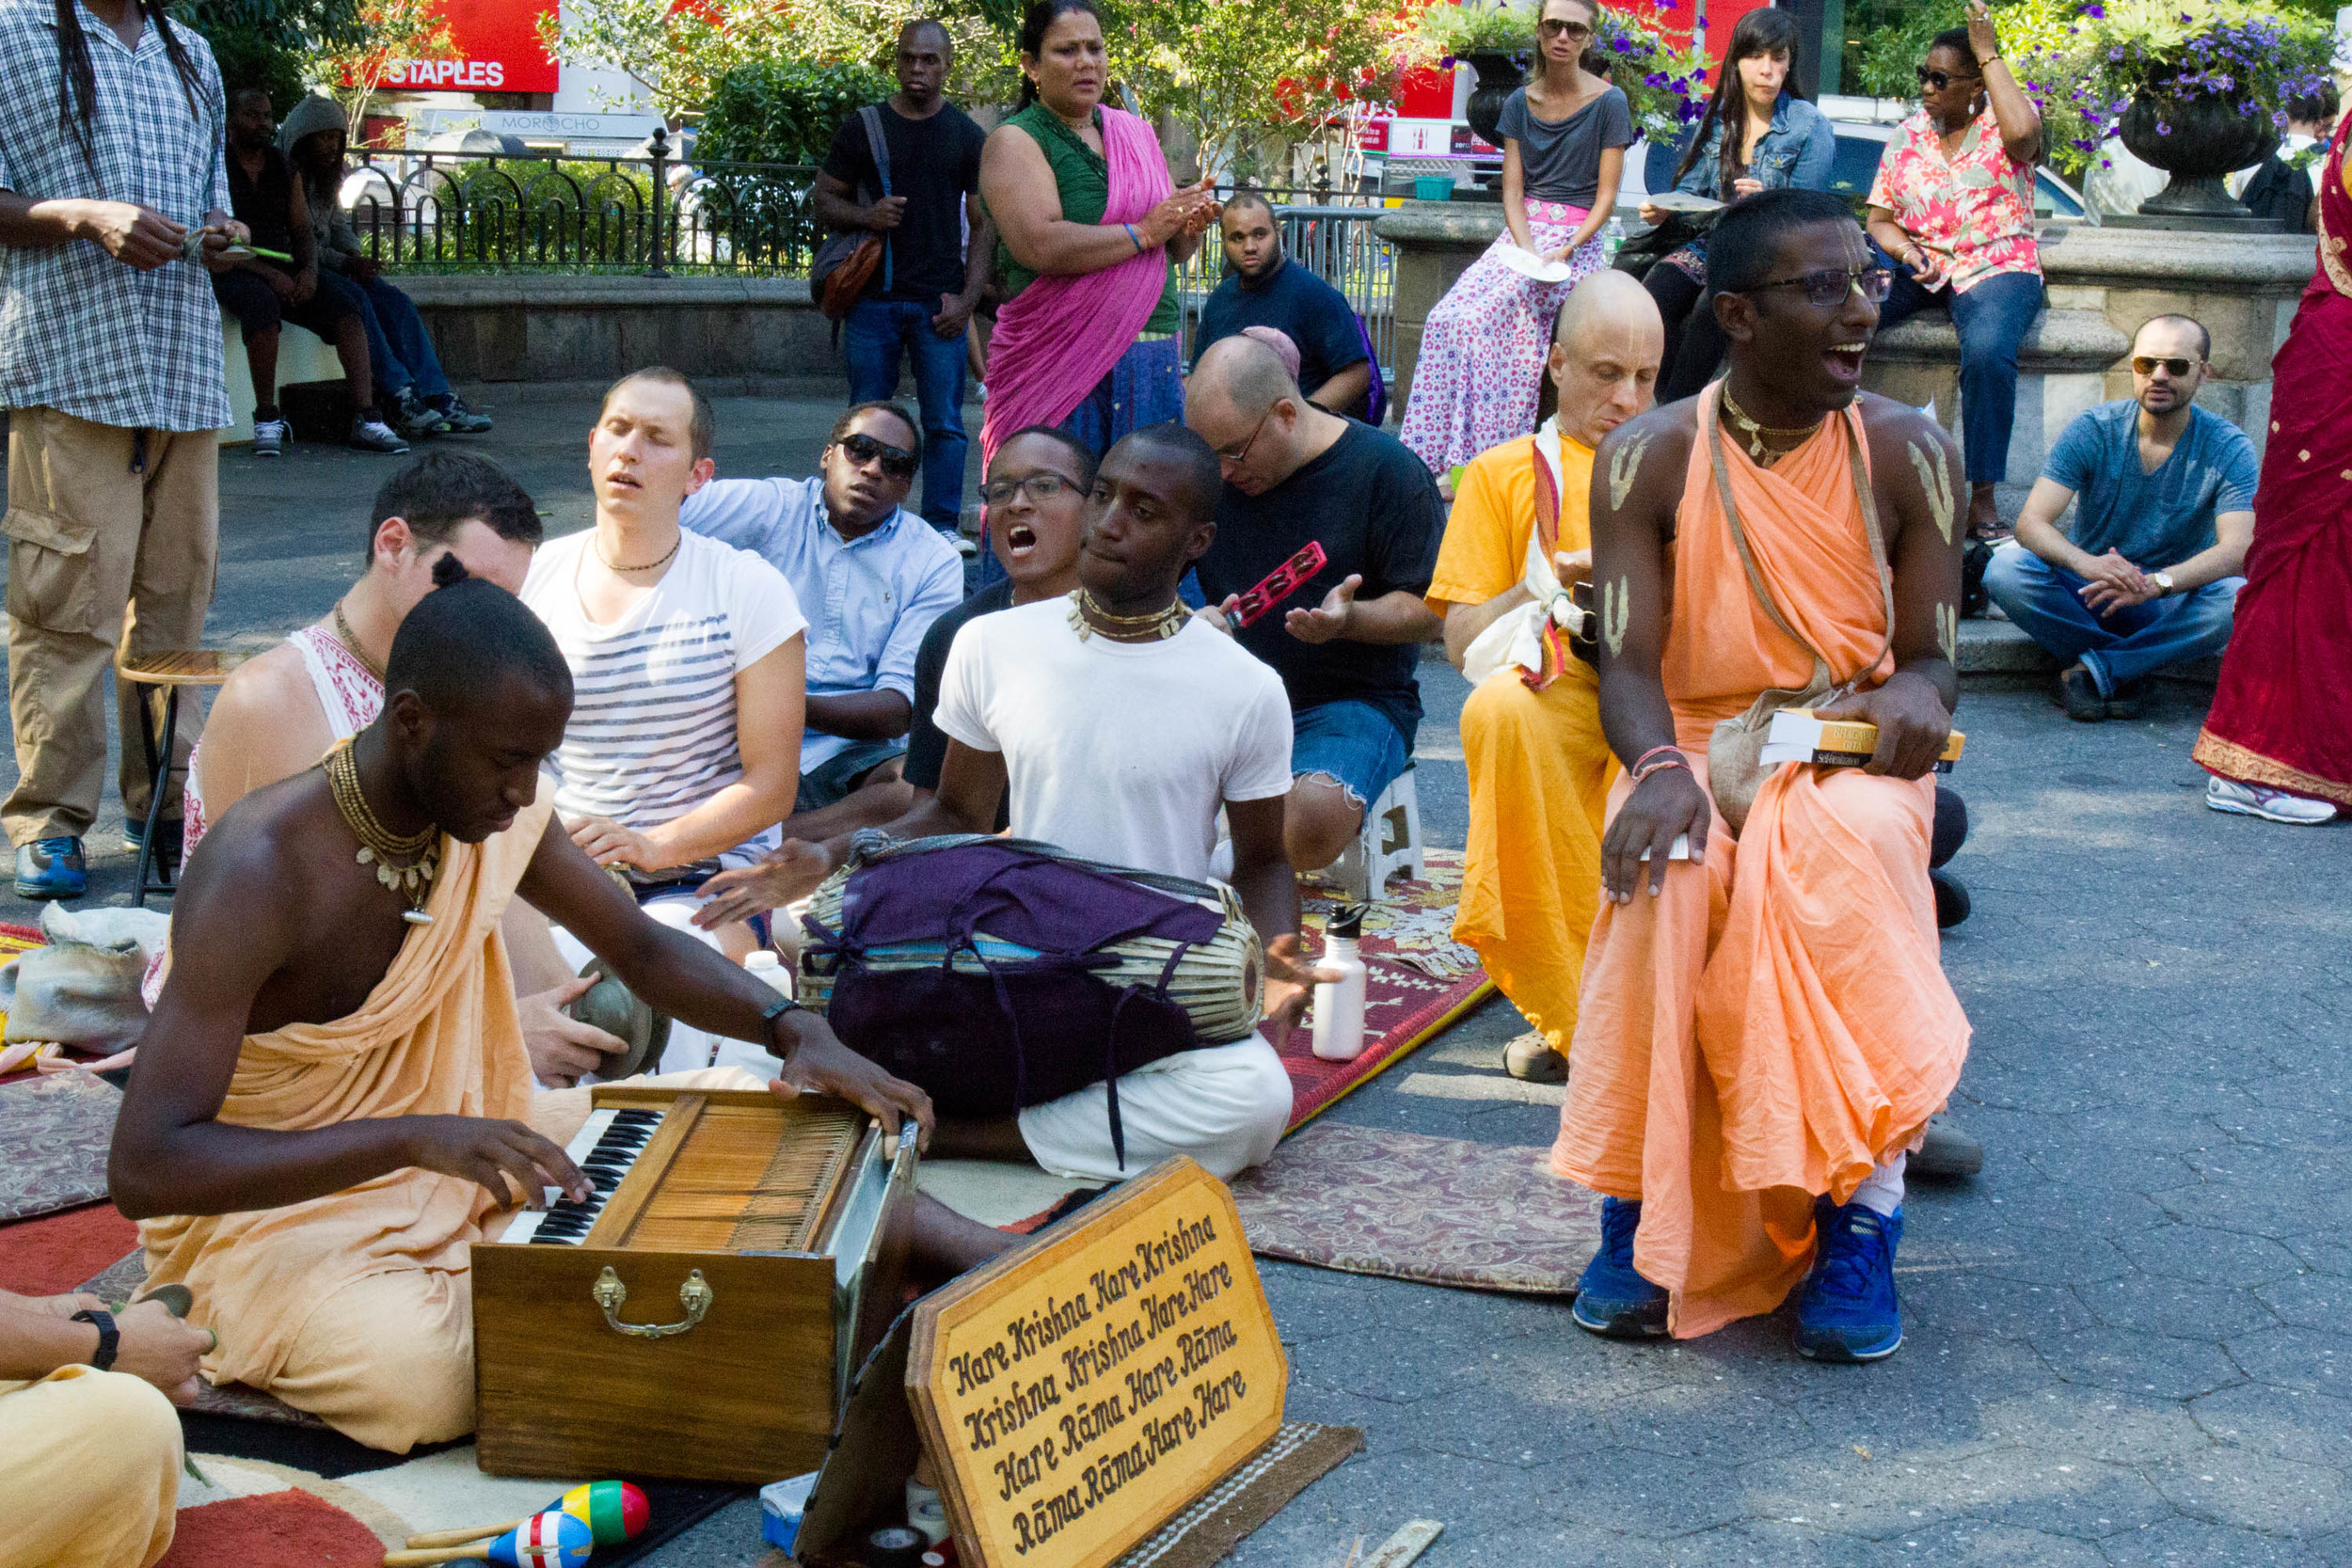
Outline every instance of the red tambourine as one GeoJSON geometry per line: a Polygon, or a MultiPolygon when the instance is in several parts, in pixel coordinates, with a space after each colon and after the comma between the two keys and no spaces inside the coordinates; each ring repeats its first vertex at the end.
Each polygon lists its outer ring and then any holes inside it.
{"type": "Polygon", "coordinates": [[[1311,542],[1259,583],[1239,595],[1233,618],[1237,626],[1246,626],[1259,619],[1323,569],[1327,560],[1320,543],[1311,542]]]}

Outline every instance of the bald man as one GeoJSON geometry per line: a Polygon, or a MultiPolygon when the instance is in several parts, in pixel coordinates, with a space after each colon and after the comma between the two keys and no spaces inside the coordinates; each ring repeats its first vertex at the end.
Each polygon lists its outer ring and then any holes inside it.
{"type": "Polygon", "coordinates": [[[1443,526],[1443,507],[1428,469],[1391,436],[1311,404],[1271,348],[1240,335],[1213,343],[1200,356],[1186,388],[1185,422],[1217,452],[1223,481],[1215,539],[1196,567],[1209,601],[1231,613],[1234,599],[1311,542],[1322,546],[1327,563],[1279,610],[1234,632],[1244,646],[1281,675],[1293,718],[1292,787],[1284,808],[1285,850],[1292,865],[1302,874],[1329,866],[1356,840],[1369,805],[1407,768],[1422,710],[1415,671],[1420,644],[1438,635],[1439,618],[1424,602],[1443,526]]]}
{"type": "Polygon", "coordinates": [[[1446,657],[1474,684],[1460,719],[1470,799],[1470,825],[1454,938],[1478,951],[1489,974],[1533,1026],[1505,1048],[1505,1069],[1518,1078],[1553,1084],[1565,1078],[1585,948],[1597,912],[1600,883],[1599,846],[1612,757],[1599,720],[1597,677],[1574,591],[1591,578],[1590,492],[1596,448],[1612,430],[1650,407],[1663,348],[1663,325],[1652,298],[1629,275],[1607,270],[1583,279],[1561,306],[1547,368],[1558,393],[1558,413],[1534,433],[1484,451],[1464,467],[1426,600],[1443,619],[1446,657]]]}

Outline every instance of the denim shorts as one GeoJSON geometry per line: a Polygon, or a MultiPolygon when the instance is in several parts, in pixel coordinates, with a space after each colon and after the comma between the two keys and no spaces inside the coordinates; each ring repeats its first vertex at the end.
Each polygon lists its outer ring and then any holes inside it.
{"type": "Polygon", "coordinates": [[[1343,700],[1294,710],[1293,777],[1318,774],[1338,782],[1359,809],[1367,808],[1410,764],[1409,745],[1390,719],[1377,708],[1359,701],[1343,700]]]}
{"type": "Polygon", "coordinates": [[[888,740],[854,741],[800,778],[795,812],[814,811],[838,802],[862,784],[866,774],[906,752],[908,742],[903,737],[888,740]]]}

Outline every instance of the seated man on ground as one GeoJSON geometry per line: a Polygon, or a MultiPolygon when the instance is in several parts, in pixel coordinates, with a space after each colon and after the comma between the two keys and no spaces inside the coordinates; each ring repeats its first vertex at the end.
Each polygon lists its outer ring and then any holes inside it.
{"type": "Polygon", "coordinates": [[[332,100],[312,92],[298,102],[278,132],[278,145],[301,182],[320,267],[347,280],[358,294],[373,375],[402,433],[408,436],[487,433],[494,426],[489,416],[467,407],[452,389],[427,327],[410,297],[384,277],[364,249],[341,204],[348,122],[344,110],[332,100]]]}
{"type": "MultiPolygon", "coordinates": [[[[510,900],[524,897],[581,938],[653,1006],[782,1059],[775,1093],[831,1092],[862,1106],[892,1132],[932,1121],[926,1097],[843,1048],[824,1023],[691,937],[654,922],[552,822],[538,770],[566,738],[574,679],[548,629],[516,600],[444,559],[435,573],[447,585],[413,609],[394,637],[382,715],[317,768],[254,793],[217,823],[177,895],[170,969],[115,1130],[108,1181],[118,1208],[139,1221],[150,1281],[188,1286],[194,1324],[218,1333],[202,1374],[262,1388],[361,1443],[397,1452],[466,1433],[475,1413],[469,1250],[516,1201],[554,1186],[580,1202],[590,1184],[559,1146],[526,1123],[534,1106],[498,924],[510,900]]],[[[911,1245],[935,1266],[962,1267],[1014,1240],[921,1203],[911,1245]]]]}
{"type": "Polygon", "coordinates": [[[1230,614],[1234,599],[1311,542],[1322,545],[1327,563],[1288,601],[1235,633],[1240,644],[1279,673],[1293,712],[1293,785],[1286,811],[1285,846],[1290,863],[1301,873],[1328,867],[1355,842],[1369,807],[1407,767],[1422,709],[1415,670],[1422,643],[1440,634],[1441,622],[1424,601],[1444,525],[1443,507],[1428,468],[1392,436],[1312,405],[1266,344],[1240,336],[1213,344],[1202,356],[1187,388],[1185,422],[1216,451],[1223,478],[1214,541],[1196,567],[1207,599],[1230,614]]]}
{"type": "Polygon", "coordinates": [[[346,444],[358,450],[395,455],[405,453],[408,446],[384,420],[374,394],[373,375],[358,289],[332,271],[322,269],[303,187],[275,144],[276,122],[268,92],[250,87],[232,95],[228,108],[226,162],[234,215],[251,230],[253,245],[293,256],[291,264],[249,254],[212,278],[220,308],[241,323],[254,395],[254,455],[280,456],[291,431],[277,403],[278,349],[282,322],[292,322],[335,343],[355,413],[346,444]]]}
{"type": "Polygon", "coordinates": [[[1930,871],[1935,791],[1931,768],[1951,729],[1962,544],[1958,451],[1940,427],[1913,408],[1857,388],[1889,280],[1843,201],[1828,194],[1787,188],[1731,207],[1708,235],[1715,312],[1729,342],[1729,373],[1698,395],[1624,423],[1599,448],[1593,514],[1594,577],[1600,586],[1600,705],[1605,732],[1627,770],[1613,786],[1600,859],[1605,899],[1587,955],[1554,1170],[1604,1195],[1601,1242],[1571,1310],[1579,1324],[1611,1337],[1694,1336],[1774,1308],[1801,1283],[1795,1348],[1817,1360],[1872,1360],[1893,1353],[1903,1338],[1893,1276],[1906,1157],[1957,1083],[1971,1031],[1940,964],[1930,871]],[[1813,689],[1820,711],[1877,725],[1880,742],[1867,768],[1757,767],[1717,724],[1759,714],[1759,699],[1813,689]]]}
{"type": "Polygon", "coordinates": [[[1220,219],[1227,273],[1201,307],[1194,368],[1210,346],[1254,325],[1282,331],[1297,348],[1300,363],[1293,374],[1310,401],[1329,412],[1364,418],[1374,368],[1356,313],[1343,294],[1307,267],[1289,260],[1271,205],[1260,192],[1243,190],[1225,201],[1220,219]]]}
{"type": "Polygon", "coordinates": [[[85,1293],[35,1297],[0,1291],[0,1443],[9,1456],[8,1517],[0,1537],[0,1563],[9,1568],[151,1568],[172,1543],[183,1454],[180,1421],[172,1406],[195,1398],[199,1360],[208,1346],[209,1331],[182,1323],[158,1303],[144,1301],[114,1315],[100,1297],[85,1293]]]}
{"type": "Polygon", "coordinates": [[[1663,350],[1663,325],[1654,299],[1628,275],[1607,270],[1583,279],[1561,305],[1548,367],[1558,394],[1558,415],[1534,434],[1486,451],[1464,467],[1426,599],[1443,616],[1447,658],[1476,683],[1460,717],[1470,794],[1470,830],[1454,937],[1477,951],[1487,973],[1532,1026],[1505,1049],[1505,1069],[1524,1080],[1557,1084],[1566,1077],[1585,948],[1599,901],[1599,838],[1612,759],[1599,717],[1597,674],[1588,640],[1572,649],[1568,638],[1584,621],[1566,595],[1591,577],[1590,496],[1595,451],[1613,429],[1649,408],[1663,350]]]}
{"type": "MultiPolygon", "coordinates": [[[[1016,432],[999,446],[981,492],[989,521],[987,538],[1007,577],[938,617],[925,635],[914,661],[913,710],[901,779],[867,784],[844,803],[843,821],[887,823],[936,793],[948,741],[934,721],[943,673],[958,631],[976,617],[1075,592],[1078,546],[1096,469],[1094,455],[1077,437],[1057,427],[1040,425],[1016,432]]],[[[804,895],[809,885],[796,856],[779,853],[752,867],[721,873],[701,890],[707,900],[693,923],[707,929],[778,908],[804,895]]],[[[797,941],[797,933],[780,926],[774,939],[779,949],[797,941]]],[[[997,829],[1009,820],[1000,806],[997,829]]]]}
{"type": "MultiPolygon", "coordinates": [[[[407,464],[378,490],[372,509],[366,570],[327,614],[235,671],[221,689],[191,762],[183,797],[183,863],[222,813],[248,793],[312,767],[328,749],[373,721],[384,705],[384,664],[401,621],[431,589],[434,566],[445,555],[454,556],[471,575],[518,594],[544,531],[532,499],[496,464],[471,455],[437,452],[407,464]]],[[[622,1049],[624,1042],[559,1010],[591,983],[569,977],[518,1000],[524,1036],[535,1073],[543,1083],[564,1084],[595,1069],[605,1053],[622,1049]]],[[[162,985],[160,965],[149,973],[147,1000],[151,1008],[162,985]]]]}
{"type": "Polygon", "coordinates": [[[2188,316],[2158,315],[2140,325],[2132,348],[2134,397],[2096,405],[2073,419],[2054,447],[2017,521],[2015,540],[1998,548],[1985,573],[1985,589],[2006,615],[2063,664],[2055,699],[2077,721],[2137,717],[2150,677],[2164,668],[2219,654],[2228,641],[2245,559],[2252,536],[2259,460],[2246,433],[2194,402],[2209,372],[2207,329],[2188,316]],[[2076,503],[2070,532],[2057,527],[2070,501],[2076,503]]]}
{"type": "MultiPolygon", "coordinates": [[[[904,505],[921,462],[922,437],[911,413],[893,403],[854,405],[839,418],[820,454],[815,478],[713,480],[687,497],[678,516],[685,530],[766,559],[787,579],[801,605],[818,613],[810,635],[796,814],[818,813],[871,785],[896,784],[907,745],[917,651],[934,621],[962,599],[962,559],[936,530],[904,505]]],[[[793,824],[798,837],[824,837],[846,828],[886,821],[904,811],[911,799],[903,788],[875,791],[861,801],[864,810],[793,824]]]]}
{"type": "MultiPolygon", "coordinates": [[[[1124,1160],[1110,1123],[1111,1085],[1102,1081],[995,1123],[961,1120],[945,1105],[933,1154],[1032,1161],[1062,1178],[1112,1182],[1182,1152],[1224,1180],[1266,1159],[1286,1129],[1294,1096],[1278,1054],[1320,973],[1299,958],[1297,884],[1281,849],[1290,752],[1288,710],[1278,680],[1264,666],[1184,610],[1177,585],[1212,539],[1218,473],[1214,452],[1172,421],[1136,432],[1114,446],[1096,473],[1077,562],[1080,592],[979,616],[964,625],[948,654],[935,721],[948,739],[936,794],[890,829],[904,836],[992,831],[1008,800],[1011,832],[1099,862],[1207,881],[1221,806],[1231,826],[1234,888],[1265,947],[1265,1016],[1262,1033],[1232,1043],[1179,1051],[1115,1079],[1124,1160]]],[[[847,835],[820,845],[787,844],[766,892],[778,902],[805,894],[848,854],[847,835]]],[[[1056,1042],[1096,1060],[1102,1041],[1056,1042]]]]}
{"type": "MultiPolygon", "coordinates": [[[[680,528],[680,503],[710,479],[712,425],[708,403],[677,371],[652,367],[612,385],[588,442],[595,527],[548,543],[535,556],[521,596],[552,632],[578,683],[578,702],[554,761],[554,807],[576,844],[600,864],[615,868],[654,918],[689,929],[696,889],[719,870],[750,863],[779,842],[778,825],[791,812],[801,748],[805,622],[791,585],[766,560],[680,528]]],[[[578,974],[590,952],[576,934],[556,933],[553,942],[516,928],[517,981],[527,990],[546,990],[578,974]]],[[[725,1044],[694,1029],[673,1029],[664,1063],[673,1069],[713,1066],[725,1044]]],[[[739,922],[710,932],[710,940],[739,963],[760,938],[739,922]]]]}

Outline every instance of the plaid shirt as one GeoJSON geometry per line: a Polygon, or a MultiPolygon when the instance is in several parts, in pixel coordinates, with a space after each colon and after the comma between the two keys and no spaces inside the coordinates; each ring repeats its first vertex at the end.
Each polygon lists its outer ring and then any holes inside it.
{"type": "MultiPolygon", "coordinates": [[[[180,431],[213,430],[230,424],[220,319],[209,275],[201,265],[177,261],[145,273],[116,261],[93,241],[78,240],[40,248],[0,245],[0,407],[44,406],[109,426],[180,431]]],[[[161,37],[150,24],[132,51],[86,7],[77,7],[95,73],[94,172],[58,119],[59,62],[54,8],[46,0],[0,0],[0,186],[30,199],[95,198],[137,202],[193,229],[212,211],[230,211],[224,158],[225,103],[216,68],[206,41],[184,26],[173,29],[211,88],[193,117],[161,37]]]]}

